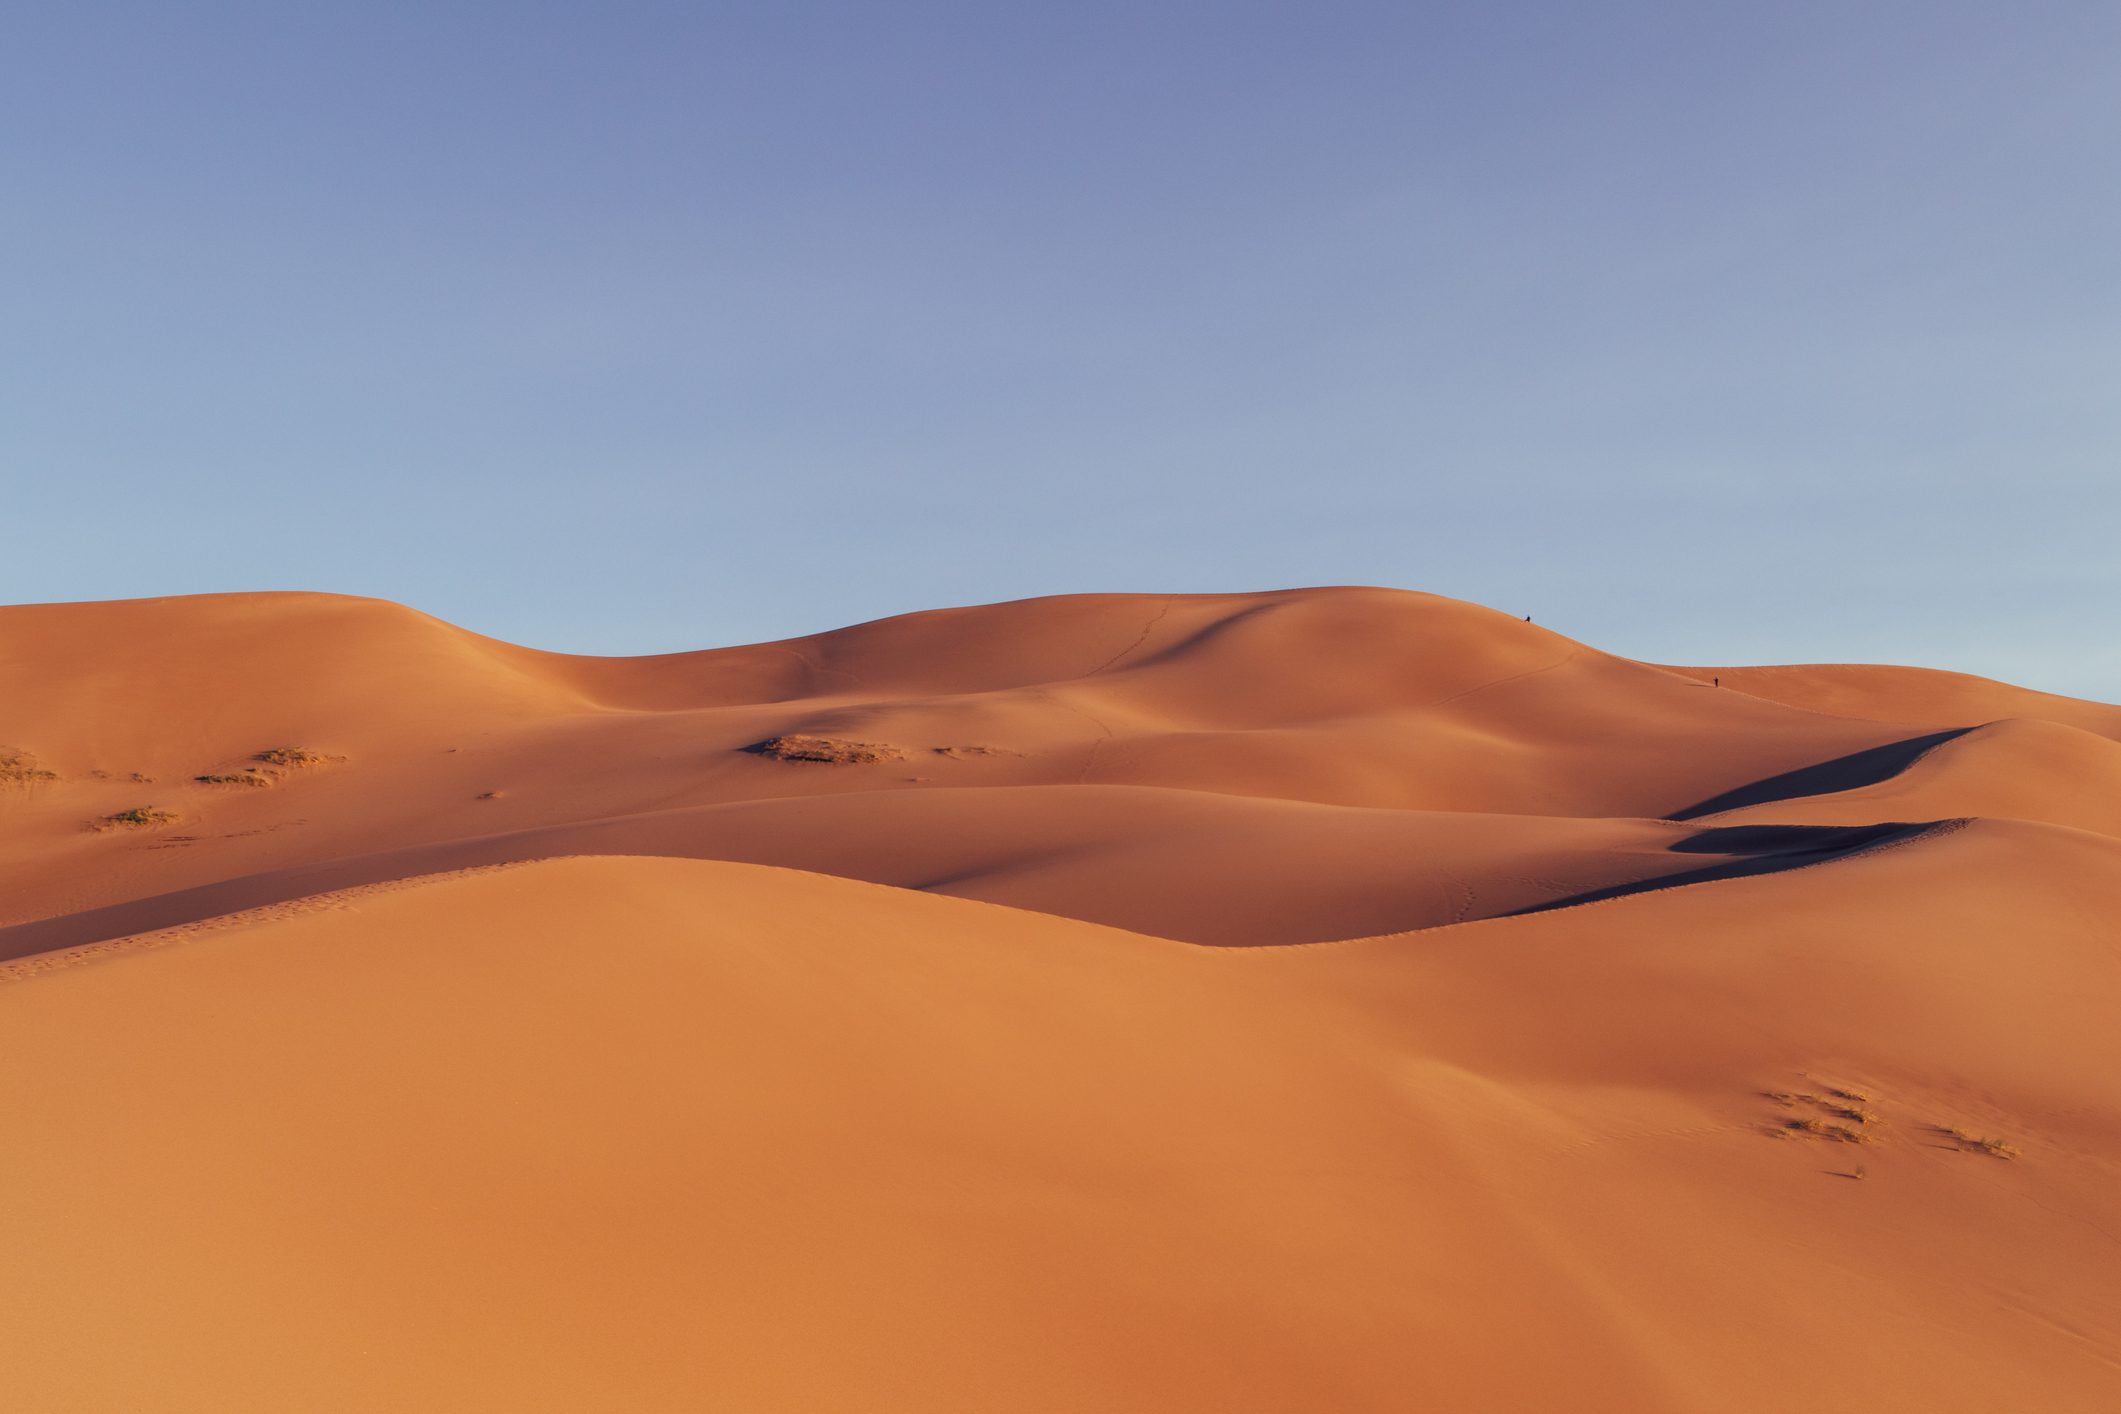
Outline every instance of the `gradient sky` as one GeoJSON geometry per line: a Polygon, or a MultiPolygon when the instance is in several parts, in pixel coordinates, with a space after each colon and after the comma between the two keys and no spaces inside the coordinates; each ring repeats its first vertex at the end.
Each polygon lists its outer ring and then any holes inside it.
{"type": "Polygon", "coordinates": [[[197,3],[17,5],[0,28],[0,468],[11,532],[0,556],[0,602],[302,587],[392,597],[486,633],[550,648],[626,654],[778,637],[914,609],[1074,590],[1191,591],[1375,582],[1481,600],[1621,653],[1670,661],[1888,660],[1945,666],[2121,701],[2121,5],[2098,3],[1105,3],[197,3]]]}

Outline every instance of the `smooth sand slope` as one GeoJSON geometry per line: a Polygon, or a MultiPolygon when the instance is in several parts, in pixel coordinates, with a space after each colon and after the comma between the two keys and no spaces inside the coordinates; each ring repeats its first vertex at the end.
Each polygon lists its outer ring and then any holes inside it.
{"type": "Polygon", "coordinates": [[[496,643],[378,601],[259,595],[0,610],[0,1071],[0,1195],[13,1219],[0,1347],[20,1407],[42,1410],[1817,1410],[2121,1408],[2121,710],[1908,668],[1668,669],[1621,660],[1472,605],[1377,589],[1246,596],[1086,596],[909,616],[782,644],[637,660],[569,659],[496,643]]]}
{"type": "Polygon", "coordinates": [[[0,849],[17,867],[0,901],[0,957],[414,873],[574,852],[658,853],[775,863],[1004,902],[1202,943],[1311,941],[1463,921],[1702,866],[1717,847],[1688,812],[1795,772],[1802,798],[1757,817],[1843,824],[1985,813],[2110,829],[2112,792],[2021,788],[2024,770],[2121,783],[2121,710],[1916,669],[1769,670],[1784,701],[1619,659],[1501,614],[1433,596],[1349,588],[1240,596],[1081,596],[907,616],[786,643],[629,661],[546,655],[477,637],[395,605],[323,595],[252,595],[0,609],[0,748],[52,774],[0,796],[0,849]],[[1899,744],[2020,715],[1953,754],[1979,760],[1914,787],[1898,816],[1821,799],[1903,788],[1899,744]],[[774,759],[742,748],[789,734],[886,745],[893,758],[860,765],[774,759]],[[240,783],[258,753],[284,747],[332,757],[256,787],[240,783]],[[134,809],[172,813],[168,824],[89,830],[88,823],[134,809]],[[1889,766],[1837,766],[1870,752],[1889,766]]]}

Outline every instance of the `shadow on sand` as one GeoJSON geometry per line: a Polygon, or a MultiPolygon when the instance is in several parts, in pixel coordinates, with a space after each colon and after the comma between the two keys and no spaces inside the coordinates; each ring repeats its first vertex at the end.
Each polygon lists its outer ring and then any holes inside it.
{"type": "Polygon", "coordinates": [[[1749,825],[1705,829],[1667,847],[1674,853],[1735,856],[1701,868],[1607,886],[1533,905],[1502,916],[1520,916],[1645,892],[1802,868],[1917,837],[1946,822],[1884,822],[1857,826],[1749,825]]]}
{"type": "Polygon", "coordinates": [[[1974,729],[1957,728],[1886,744],[1758,780],[1707,799],[1664,817],[1673,821],[1685,821],[1740,808],[1772,802],[1838,793],[1884,782],[1903,771],[1934,748],[1974,729]]]}

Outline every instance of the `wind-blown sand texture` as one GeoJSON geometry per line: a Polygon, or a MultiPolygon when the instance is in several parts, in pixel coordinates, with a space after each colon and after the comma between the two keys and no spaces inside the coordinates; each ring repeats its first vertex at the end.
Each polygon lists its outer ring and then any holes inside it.
{"type": "Polygon", "coordinates": [[[619,661],[548,654],[490,641],[390,603],[316,595],[244,595],[0,609],[0,1200],[8,1217],[0,1355],[9,1407],[37,1411],[1828,1411],[2121,1409],[2121,710],[1941,672],[1889,667],[1667,668],[1616,658],[1506,615],[1425,594],[1333,589],[1235,596],[1078,596],[912,615],[777,644],[619,661]]]}

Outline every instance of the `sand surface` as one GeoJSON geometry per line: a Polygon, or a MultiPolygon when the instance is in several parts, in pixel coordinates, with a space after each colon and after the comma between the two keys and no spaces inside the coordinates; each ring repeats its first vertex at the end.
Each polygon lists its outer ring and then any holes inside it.
{"type": "Polygon", "coordinates": [[[777,644],[621,661],[536,653],[373,599],[254,594],[0,609],[0,1191],[10,1222],[0,1346],[13,1406],[33,1410],[1780,1411],[2121,1409],[2121,710],[1947,673],[1878,666],[1668,668],[1618,658],[1485,608],[1396,590],[1334,589],[1233,596],[1079,596],[912,615],[777,644]]]}

